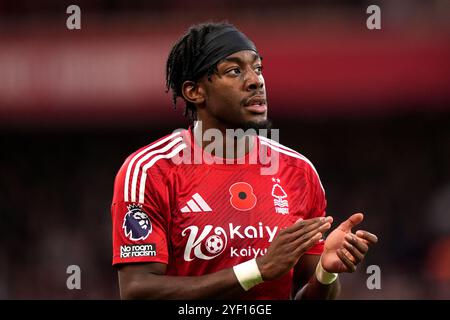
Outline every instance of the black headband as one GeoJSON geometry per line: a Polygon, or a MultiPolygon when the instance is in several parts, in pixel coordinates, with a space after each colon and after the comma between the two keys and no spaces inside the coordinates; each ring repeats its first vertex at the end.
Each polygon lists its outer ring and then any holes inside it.
{"type": "Polygon", "coordinates": [[[217,31],[213,31],[206,35],[206,39],[205,44],[201,47],[188,76],[189,80],[192,80],[196,77],[204,73],[215,64],[226,57],[236,52],[244,50],[251,50],[257,52],[257,50],[253,42],[250,40],[242,33],[233,27],[231,26],[217,31]]]}

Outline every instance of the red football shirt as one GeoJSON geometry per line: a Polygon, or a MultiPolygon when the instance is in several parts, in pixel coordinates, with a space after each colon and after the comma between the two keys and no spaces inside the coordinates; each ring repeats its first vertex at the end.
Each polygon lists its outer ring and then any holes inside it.
{"type": "MultiPolygon", "coordinates": [[[[228,160],[205,154],[206,158],[201,161],[194,157],[204,151],[193,141],[191,130],[183,130],[167,136],[137,151],[128,157],[116,176],[112,206],[113,238],[113,264],[140,262],[158,262],[167,264],[167,275],[178,276],[195,276],[213,273],[225,268],[229,268],[265,253],[270,243],[281,229],[290,225],[300,218],[306,219],[325,215],[326,201],[324,191],[316,171],[310,161],[297,152],[267,138],[257,136],[256,147],[243,158],[234,160],[233,164],[228,160]],[[270,155],[273,159],[277,159],[278,169],[270,174],[262,174],[261,169],[269,166],[267,158],[263,159],[262,154],[270,155]]],[[[289,299],[293,274],[292,270],[280,279],[263,283],[251,289],[243,295],[243,299],[289,299]]],[[[307,254],[321,254],[323,250],[323,241],[319,241],[307,254]]]]}

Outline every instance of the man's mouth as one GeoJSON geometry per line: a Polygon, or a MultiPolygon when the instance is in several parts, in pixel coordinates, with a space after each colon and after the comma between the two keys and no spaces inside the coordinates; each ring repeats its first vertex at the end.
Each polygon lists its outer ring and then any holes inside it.
{"type": "Polygon", "coordinates": [[[261,114],[265,113],[267,110],[267,103],[265,98],[261,96],[254,96],[244,103],[244,107],[251,112],[261,114]]]}

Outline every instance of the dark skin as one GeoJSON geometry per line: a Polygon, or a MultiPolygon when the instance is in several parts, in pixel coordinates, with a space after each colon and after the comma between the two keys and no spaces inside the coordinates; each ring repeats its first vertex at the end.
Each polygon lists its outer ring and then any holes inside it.
{"type": "MultiPolygon", "coordinates": [[[[262,65],[260,56],[252,51],[243,51],[230,55],[217,64],[217,71],[212,77],[210,82],[206,75],[196,82],[190,81],[186,81],[183,85],[183,90],[184,98],[196,105],[197,115],[198,119],[202,122],[202,128],[203,132],[197,132],[195,127],[194,132],[196,137],[201,136],[206,130],[214,128],[220,130],[225,138],[223,150],[226,150],[227,139],[231,142],[226,134],[226,129],[235,129],[244,127],[246,123],[251,122],[259,124],[267,121],[267,104],[264,78],[262,74],[262,65]],[[266,110],[257,112],[248,106],[253,101],[258,101],[266,106],[266,110]]],[[[235,138],[232,145],[235,146],[233,155],[241,156],[246,153],[253,147],[252,143],[246,144],[243,139],[240,144],[235,138]],[[242,146],[242,150],[238,150],[238,146],[242,146]]],[[[201,139],[195,140],[202,140],[202,147],[205,148],[209,142],[201,139]]]]}
{"type": "MultiPolygon", "coordinates": [[[[262,107],[247,107],[255,103],[267,105],[264,80],[261,70],[261,59],[255,52],[247,50],[235,53],[218,63],[216,72],[209,81],[206,76],[196,82],[186,81],[183,85],[183,97],[196,105],[198,119],[202,121],[202,129],[216,128],[225,133],[225,129],[241,128],[247,122],[261,123],[267,120],[267,111],[262,107]]],[[[316,244],[331,227],[333,217],[324,217],[298,221],[292,225],[280,231],[269,246],[266,255],[255,258],[264,281],[270,281],[279,278],[294,268],[294,276],[291,296],[296,299],[333,299],[338,295],[340,288],[339,279],[329,285],[323,285],[316,279],[315,270],[320,257],[315,255],[304,254],[316,244]]],[[[244,292],[231,267],[208,275],[185,277],[166,275],[166,265],[161,263],[122,264],[118,269],[120,292],[122,299],[234,299],[244,292]]],[[[364,258],[370,246],[377,242],[376,236],[366,231],[359,230],[354,235],[350,229],[363,220],[363,214],[354,214],[328,235],[322,257],[322,265],[325,270],[338,273],[355,271],[357,266],[364,258]]]]}
{"type": "Polygon", "coordinates": [[[245,106],[251,98],[258,97],[267,105],[264,78],[262,74],[262,65],[260,57],[255,52],[247,50],[230,55],[217,64],[217,71],[211,78],[210,82],[206,75],[197,82],[187,81],[183,84],[184,98],[196,105],[198,119],[202,121],[203,131],[212,128],[221,130],[224,134],[226,129],[234,129],[239,128],[249,121],[260,123],[267,120],[267,111],[260,113],[254,112],[245,106]]]}

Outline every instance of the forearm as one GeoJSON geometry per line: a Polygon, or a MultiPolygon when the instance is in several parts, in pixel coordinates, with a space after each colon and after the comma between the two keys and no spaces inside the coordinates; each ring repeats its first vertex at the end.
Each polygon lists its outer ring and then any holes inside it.
{"type": "Polygon", "coordinates": [[[315,275],[313,275],[308,283],[300,290],[298,292],[295,297],[295,300],[326,300],[335,299],[339,294],[341,290],[341,285],[338,277],[333,283],[327,285],[321,284],[317,279],[315,275]]]}
{"type": "Polygon", "coordinates": [[[300,221],[280,231],[270,245],[265,255],[247,261],[230,268],[206,275],[192,277],[172,276],[166,276],[167,264],[159,263],[123,264],[118,267],[119,276],[120,294],[123,299],[224,299],[237,298],[251,288],[263,281],[269,281],[277,279],[284,275],[293,268],[303,254],[319,241],[323,232],[329,228],[330,224],[327,219],[315,218],[300,221]]]}
{"type": "Polygon", "coordinates": [[[238,281],[232,268],[228,268],[215,273],[201,276],[186,277],[159,275],[151,273],[143,273],[138,275],[134,275],[132,279],[127,279],[127,281],[120,281],[120,285],[121,297],[125,299],[220,299],[233,298],[245,292],[238,281]]]}

